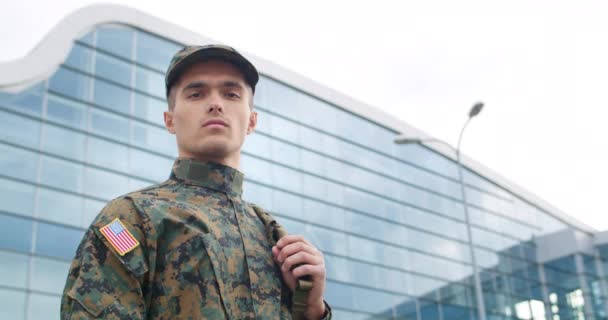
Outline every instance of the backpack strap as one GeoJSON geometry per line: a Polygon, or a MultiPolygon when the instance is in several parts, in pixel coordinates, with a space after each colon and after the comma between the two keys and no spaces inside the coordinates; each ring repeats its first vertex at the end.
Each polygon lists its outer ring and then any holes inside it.
{"type": "MultiPolygon", "coordinates": [[[[301,277],[296,280],[296,287],[293,293],[291,311],[293,320],[301,320],[305,319],[304,315],[308,299],[309,293],[312,288],[312,280],[311,276],[307,275],[301,277]]],[[[261,208],[253,204],[252,207],[264,225],[265,227],[267,237],[273,246],[274,246],[279,239],[288,234],[285,228],[276,222],[276,221],[271,215],[261,208]]],[[[292,269],[299,266],[300,265],[292,266],[292,269]]]]}

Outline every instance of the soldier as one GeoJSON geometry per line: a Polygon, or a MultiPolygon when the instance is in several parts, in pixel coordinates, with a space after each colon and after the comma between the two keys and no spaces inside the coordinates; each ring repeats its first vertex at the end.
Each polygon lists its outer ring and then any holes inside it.
{"type": "Polygon", "coordinates": [[[168,132],[176,135],[179,157],[174,164],[168,180],[160,184],[119,197],[109,202],[94,220],[83,238],[69,272],[61,303],[61,319],[177,319],[287,319],[303,317],[307,319],[331,319],[331,311],[323,299],[326,275],[323,254],[301,236],[287,235],[279,239],[273,237],[282,230],[268,213],[241,199],[243,175],[239,170],[240,150],[246,136],[255,130],[258,115],[253,109],[253,96],[259,76],[255,67],[245,58],[232,48],[218,45],[185,47],[175,54],[166,73],[165,84],[169,108],[163,115],[168,132]],[[310,280],[307,287],[302,286],[304,278],[310,280]],[[297,299],[304,300],[292,306],[292,302],[297,299]]]}

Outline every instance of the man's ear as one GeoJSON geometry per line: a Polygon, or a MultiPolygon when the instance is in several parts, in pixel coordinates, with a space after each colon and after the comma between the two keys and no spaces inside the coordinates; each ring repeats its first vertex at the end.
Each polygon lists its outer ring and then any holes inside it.
{"type": "Polygon", "coordinates": [[[166,129],[172,134],[175,134],[174,119],[173,117],[174,115],[172,110],[169,110],[164,112],[164,120],[166,129]]]}
{"type": "Polygon", "coordinates": [[[251,134],[255,129],[257,125],[257,113],[256,111],[252,111],[250,115],[249,120],[247,131],[247,134],[251,134]]]}

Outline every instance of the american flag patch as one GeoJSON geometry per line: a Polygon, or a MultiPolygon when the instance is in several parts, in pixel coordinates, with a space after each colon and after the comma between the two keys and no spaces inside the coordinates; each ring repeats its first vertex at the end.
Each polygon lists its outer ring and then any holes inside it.
{"type": "Polygon", "coordinates": [[[100,231],[121,256],[122,256],[139,246],[139,242],[135,238],[125,227],[120,220],[117,218],[104,227],[100,228],[100,231]]]}

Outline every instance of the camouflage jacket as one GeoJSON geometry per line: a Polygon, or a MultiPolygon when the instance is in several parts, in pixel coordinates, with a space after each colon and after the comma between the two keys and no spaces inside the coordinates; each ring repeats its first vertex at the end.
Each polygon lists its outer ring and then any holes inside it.
{"type": "Polygon", "coordinates": [[[199,162],[189,159],[178,158],[175,162],[170,179],[158,185],[128,194],[111,201],[99,214],[85,234],[70,268],[61,303],[62,319],[258,319],[290,319],[290,291],[282,280],[279,269],[272,259],[271,244],[264,226],[250,205],[241,199],[243,174],[237,170],[220,164],[199,162]]]}

